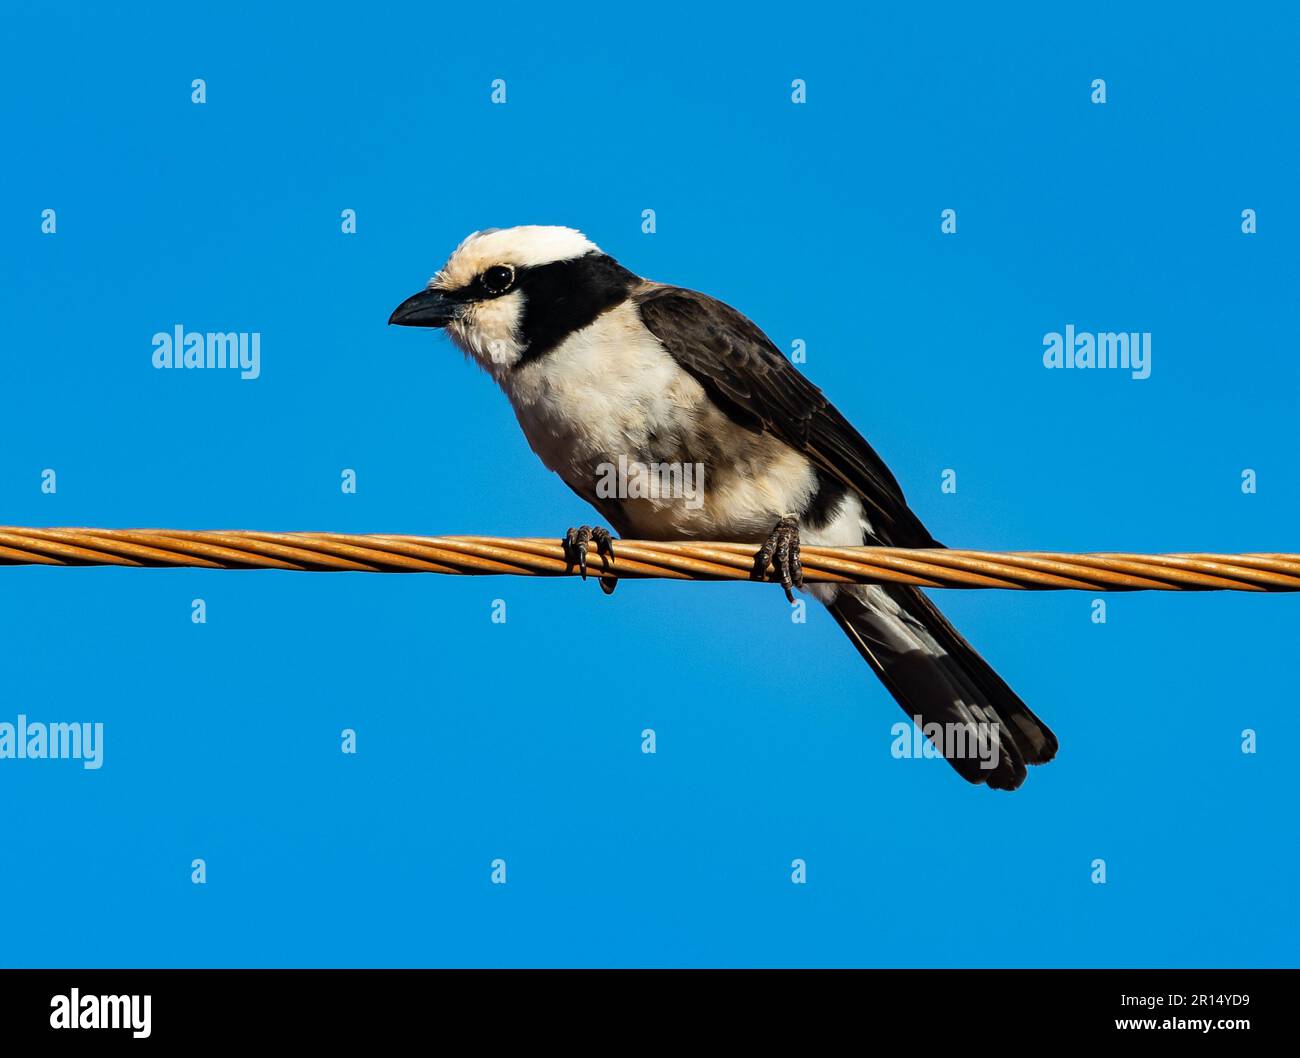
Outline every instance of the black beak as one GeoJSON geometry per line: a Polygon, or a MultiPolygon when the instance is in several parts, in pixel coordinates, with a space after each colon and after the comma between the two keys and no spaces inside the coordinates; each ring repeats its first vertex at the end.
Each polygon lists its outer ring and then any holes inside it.
{"type": "Polygon", "coordinates": [[[406,299],[390,315],[389,324],[423,327],[443,327],[458,316],[458,303],[444,292],[432,289],[426,289],[406,299]]]}

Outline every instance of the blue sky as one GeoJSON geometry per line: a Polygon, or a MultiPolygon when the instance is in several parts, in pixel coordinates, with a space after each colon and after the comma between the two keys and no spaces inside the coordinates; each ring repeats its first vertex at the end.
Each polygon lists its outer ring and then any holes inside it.
{"type": "MultiPolygon", "coordinates": [[[[1102,4],[1073,11],[786,7],[726,14],[695,5],[550,13],[528,4],[223,10],[47,5],[6,13],[1,66],[0,258],[7,340],[0,361],[0,523],[555,535],[592,514],[530,454],[502,396],[442,338],[385,324],[470,230],[529,222],[576,225],[637,273],[712,292],[750,315],[783,350],[804,339],[808,373],[881,451],[933,533],[952,546],[1075,550],[1297,550],[1295,14],[1236,4],[1230,16],[1102,4]],[[261,333],[261,378],[153,369],[151,336],[175,327],[261,333]],[[1065,329],[1151,332],[1152,376],[1043,369],[1043,335],[1065,329]],[[940,234],[941,210],[957,210],[957,234],[940,234]],[[340,492],[341,469],[357,470],[357,494],[340,492]]],[[[1293,667],[1300,600],[1286,596],[1114,594],[1099,626],[1086,593],[939,592],[942,607],[1061,738],[1061,756],[1010,796],[966,786],[940,761],[893,760],[890,729],[902,715],[823,612],[796,626],[775,587],[626,583],[609,599],[592,584],[506,579],[0,568],[0,718],[104,723],[104,765],[0,760],[0,899],[8,909],[0,965],[567,965],[1294,966],[1300,935],[1292,902],[1300,871],[1290,751],[1299,737],[1293,667]],[[342,728],[357,730],[358,753],[340,753],[342,728]],[[793,859],[807,861],[808,884],[790,884],[793,859]],[[507,885],[490,884],[493,859],[507,861],[507,885]],[[207,861],[207,884],[190,883],[193,858],[207,861]]]]}

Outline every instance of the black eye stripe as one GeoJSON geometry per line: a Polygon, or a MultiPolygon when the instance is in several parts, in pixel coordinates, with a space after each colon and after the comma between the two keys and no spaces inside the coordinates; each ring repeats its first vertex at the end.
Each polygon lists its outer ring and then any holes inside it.
{"type": "Polygon", "coordinates": [[[512,289],[519,289],[524,295],[520,330],[526,347],[525,361],[543,356],[575,331],[587,326],[601,314],[625,299],[630,288],[640,280],[607,255],[593,252],[579,257],[543,265],[528,266],[520,269],[512,289]]]}

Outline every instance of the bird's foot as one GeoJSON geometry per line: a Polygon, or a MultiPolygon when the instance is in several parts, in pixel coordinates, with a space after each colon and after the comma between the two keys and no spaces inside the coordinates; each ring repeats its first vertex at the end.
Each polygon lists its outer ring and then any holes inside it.
{"type": "Polygon", "coordinates": [[[582,526],[569,529],[562,541],[568,572],[576,566],[583,580],[587,577],[587,561],[589,544],[594,542],[601,562],[600,586],[606,594],[613,594],[618,579],[610,574],[614,560],[613,535],[603,527],[582,526]]]}
{"type": "Polygon", "coordinates": [[[766,580],[769,564],[778,578],[789,602],[794,603],[793,587],[803,588],[803,572],[800,560],[800,545],[797,519],[783,516],[778,522],[765,542],[756,554],[751,575],[751,580],[766,580]]]}

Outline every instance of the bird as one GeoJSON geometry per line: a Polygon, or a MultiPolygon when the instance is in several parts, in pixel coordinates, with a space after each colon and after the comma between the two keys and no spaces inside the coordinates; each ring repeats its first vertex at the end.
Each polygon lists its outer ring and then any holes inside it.
{"type": "MultiPolygon", "coordinates": [[[[573,227],[527,225],[476,231],[464,239],[424,288],[401,302],[388,318],[391,325],[440,329],[501,387],[534,453],[625,539],[738,541],[755,544],[754,579],[778,578],[788,600],[800,589],[821,601],[893,698],[964,780],[994,789],[1016,790],[1031,766],[1053,760],[1059,746],[1055,736],[917,587],[898,585],[803,584],[800,545],[942,548],[908,505],[893,474],[869,443],[748,317],[707,294],[638,277],[573,227]],[[697,465],[704,469],[700,502],[684,503],[679,496],[600,488],[601,471],[621,459],[637,465],[697,465]]],[[[588,551],[594,545],[604,574],[617,570],[615,538],[604,525],[572,528],[562,538],[566,556],[587,576],[588,551]]],[[[602,577],[602,586],[611,591],[616,578],[602,577]]]]}

